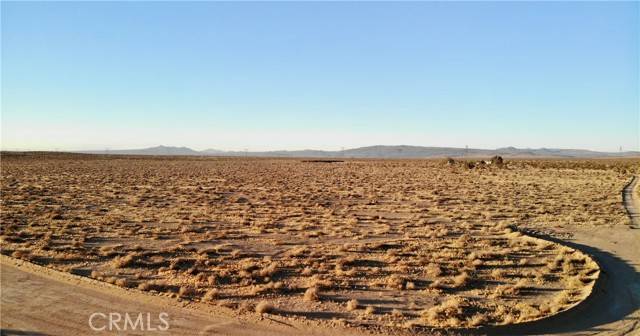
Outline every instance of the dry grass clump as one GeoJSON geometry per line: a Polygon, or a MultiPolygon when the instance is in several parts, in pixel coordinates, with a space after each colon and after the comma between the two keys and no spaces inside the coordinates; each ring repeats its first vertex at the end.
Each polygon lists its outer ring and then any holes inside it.
{"type": "Polygon", "coordinates": [[[152,291],[163,292],[168,291],[170,287],[167,283],[166,281],[160,280],[150,280],[148,281],[144,281],[139,283],[137,287],[139,290],[148,291],[152,291]]]}
{"type": "Polygon", "coordinates": [[[190,286],[181,286],[179,289],[178,293],[180,297],[190,297],[196,295],[197,292],[196,292],[195,288],[194,288],[190,286]]]}
{"type": "Polygon", "coordinates": [[[386,283],[388,288],[399,289],[404,289],[405,286],[407,282],[406,278],[397,274],[393,274],[387,278],[386,283]]]}
{"type": "Polygon", "coordinates": [[[464,287],[470,283],[472,278],[471,277],[467,272],[462,272],[453,278],[453,286],[456,288],[464,287]]]}
{"type": "Polygon", "coordinates": [[[488,319],[486,315],[479,313],[478,313],[474,315],[469,319],[468,320],[468,325],[472,327],[477,327],[482,325],[486,323],[488,319]]]}
{"type": "Polygon", "coordinates": [[[393,308],[390,314],[393,319],[400,319],[404,318],[405,314],[400,310],[396,308],[393,308]]]}
{"type": "Polygon", "coordinates": [[[426,325],[438,326],[459,327],[462,323],[461,319],[463,316],[463,308],[464,300],[459,297],[453,297],[448,299],[440,304],[426,310],[421,313],[422,319],[428,324],[426,325]]]}
{"type": "Polygon", "coordinates": [[[506,272],[502,269],[496,268],[498,269],[493,269],[490,274],[492,279],[494,280],[498,280],[498,281],[506,279],[505,278],[505,276],[506,272]]]}
{"type": "Polygon", "coordinates": [[[426,274],[430,277],[438,277],[442,275],[443,273],[442,268],[437,264],[433,263],[429,263],[427,267],[425,269],[426,274]]]}
{"type": "Polygon", "coordinates": [[[518,295],[519,291],[515,286],[507,284],[496,286],[493,293],[490,297],[495,299],[496,298],[501,298],[518,295]]]}
{"type": "Polygon", "coordinates": [[[203,298],[206,301],[214,301],[215,299],[219,298],[220,295],[220,291],[217,289],[214,288],[207,290],[203,298]]]}
{"type": "Polygon", "coordinates": [[[153,286],[154,285],[150,282],[140,282],[137,287],[139,290],[148,291],[152,290],[153,286]]]}
{"type": "Polygon", "coordinates": [[[15,258],[28,260],[29,259],[31,255],[31,251],[27,250],[22,250],[22,249],[20,250],[16,250],[11,253],[11,256],[15,258]]]}
{"type": "Polygon", "coordinates": [[[562,310],[574,301],[570,291],[564,290],[558,294],[549,302],[545,302],[540,305],[538,309],[539,315],[546,314],[554,314],[562,310]]]}
{"type": "Polygon", "coordinates": [[[301,247],[299,247],[293,248],[286,253],[286,254],[288,257],[297,258],[301,257],[308,252],[308,251],[307,247],[303,246],[301,247]]]}
{"type": "Polygon", "coordinates": [[[119,250],[123,248],[123,244],[119,244],[115,245],[110,245],[100,246],[98,250],[101,256],[108,257],[113,257],[113,256],[118,254],[119,250]]]}
{"type": "Polygon", "coordinates": [[[531,320],[536,318],[540,316],[540,310],[532,305],[520,302],[520,303],[516,304],[515,308],[519,313],[518,322],[523,322],[531,320]]]}
{"type": "Polygon", "coordinates": [[[262,314],[269,313],[273,313],[271,312],[275,311],[275,307],[269,303],[265,301],[260,301],[255,307],[255,312],[262,314]]]}
{"type": "Polygon", "coordinates": [[[170,261],[169,268],[171,270],[176,270],[187,269],[191,268],[194,264],[196,262],[192,259],[186,258],[179,257],[181,258],[176,258],[170,261]]]}
{"type": "Polygon", "coordinates": [[[366,316],[374,315],[377,312],[376,307],[372,306],[367,306],[364,311],[363,314],[366,316]]]}
{"type": "Polygon", "coordinates": [[[117,268],[123,268],[132,266],[136,260],[136,254],[134,253],[129,253],[129,254],[122,256],[118,256],[114,258],[111,262],[112,267],[117,268]]]}
{"type": "Polygon", "coordinates": [[[251,295],[256,296],[267,292],[281,290],[284,286],[284,285],[281,281],[275,282],[271,281],[266,284],[260,285],[255,285],[250,289],[250,293],[251,295]]]}
{"type": "Polygon", "coordinates": [[[122,287],[131,287],[132,283],[127,279],[125,278],[119,278],[115,281],[115,285],[122,287]]]}
{"type": "Polygon", "coordinates": [[[347,302],[346,309],[349,311],[353,311],[359,309],[360,305],[359,301],[356,299],[352,299],[347,302]]]}
{"type": "Polygon", "coordinates": [[[318,287],[309,287],[305,292],[303,298],[304,301],[310,302],[319,301],[320,299],[319,291],[318,287]]]}
{"type": "Polygon", "coordinates": [[[274,262],[263,268],[259,271],[259,275],[263,277],[270,277],[274,275],[277,271],[278,270],[278,266],[277,263],[274,262]]]}
{"type": "Polygon", "coordinates": [[[307,280],[307,287],[315,287],[319,289],[328,289],[332,287],[333,287],[333,283],[331,280],[325,279],[317,275],[313,276],[307,280]]]}
{"type": "Polygon", "coordinates": [[[447,288],[445,281],[441,279],[436,279],[438,280],[435,280],[429,284],[429,288],[439,290],[447,288]]]}

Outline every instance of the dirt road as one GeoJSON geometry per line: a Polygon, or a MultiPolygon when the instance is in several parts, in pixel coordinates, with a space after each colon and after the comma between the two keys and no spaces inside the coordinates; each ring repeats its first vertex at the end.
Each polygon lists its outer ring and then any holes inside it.
{"type": "Polygon", "coordinates": [[[623,197],[625,208],[632,222],[631,224],[633,228],[640,229],[640,200],[635,196],[634,192],[638,187],[638,182],[640,178],[634,176],[630,183],[624,188],[623,193],[623,197]]]}

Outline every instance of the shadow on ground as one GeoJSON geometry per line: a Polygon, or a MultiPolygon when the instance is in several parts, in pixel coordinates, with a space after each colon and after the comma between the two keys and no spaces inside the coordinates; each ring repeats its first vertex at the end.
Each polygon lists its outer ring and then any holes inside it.
{"type": "Polygon", "coordinates": [[[638,309],[638,303],[634,297],[638,293],[633,293],[635,284],[639,283],[640,275],[628,262],[609,253],[596,248],[568,241],[558,239],[547,235],[533,234],[527,233],[533,236],[565,245],[588,254],[596,260],[601,269],[601,275],[591,295],[584,301],[571,309],[541,320],[522,323],[513,325],[484,327],[471,333],[498,335],[533,335],[578,332],[601,332],[607,330],[604,326],[610,323],[621,320],[634,320],[635,323],[639,323],[638,318],[627,317],[638,309]]]}

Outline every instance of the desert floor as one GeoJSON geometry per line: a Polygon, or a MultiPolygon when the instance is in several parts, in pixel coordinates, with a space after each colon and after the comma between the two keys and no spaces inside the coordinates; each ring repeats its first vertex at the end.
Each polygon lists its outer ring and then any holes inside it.
{"type": "Polygon", "coordinates": [[[103,311],[169,313],[172,334],[227,334],[231,335],[280,334],[498,334],[596,334],[617,335],[637,333],[640,301],[640,226],[634,208],[640,209],[631,184],[624,200],[622,190],[637,169],[638,160],[576,161],[514,161],[501,168],[448,166],[439,161],[362,161],[338,163],[303,163],[293,160],[168,160],[59,157],[4,157],[2,164],[2,331],[8,335],[26,331],[52,335],[93,334],[87,324],[89,314],[103,311]]]}

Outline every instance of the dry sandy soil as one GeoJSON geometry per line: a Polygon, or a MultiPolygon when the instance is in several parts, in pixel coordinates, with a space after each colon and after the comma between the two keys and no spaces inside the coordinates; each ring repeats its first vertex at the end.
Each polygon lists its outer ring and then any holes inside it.
{"type": "Polygon", "coordinates": [[[68,155],[2,155],[2,213],[2,332],[26,330],[55,334],[88,332],[87,314],[102,310],[158,312],[170,310],[172,333],[181,334],[202,330],[223,334],[424,333],[497,333],[516,334],[617,332],[637,328],[638,286],[638,230],[633,229],[622,199],[622,190],[638,169],[639,160],[528,160],[510,161],[503,167],[492,166],[469,169],[463,165],[421,160],[374,160],[325,163],[299,160],[119,157],[68,155]]]}

